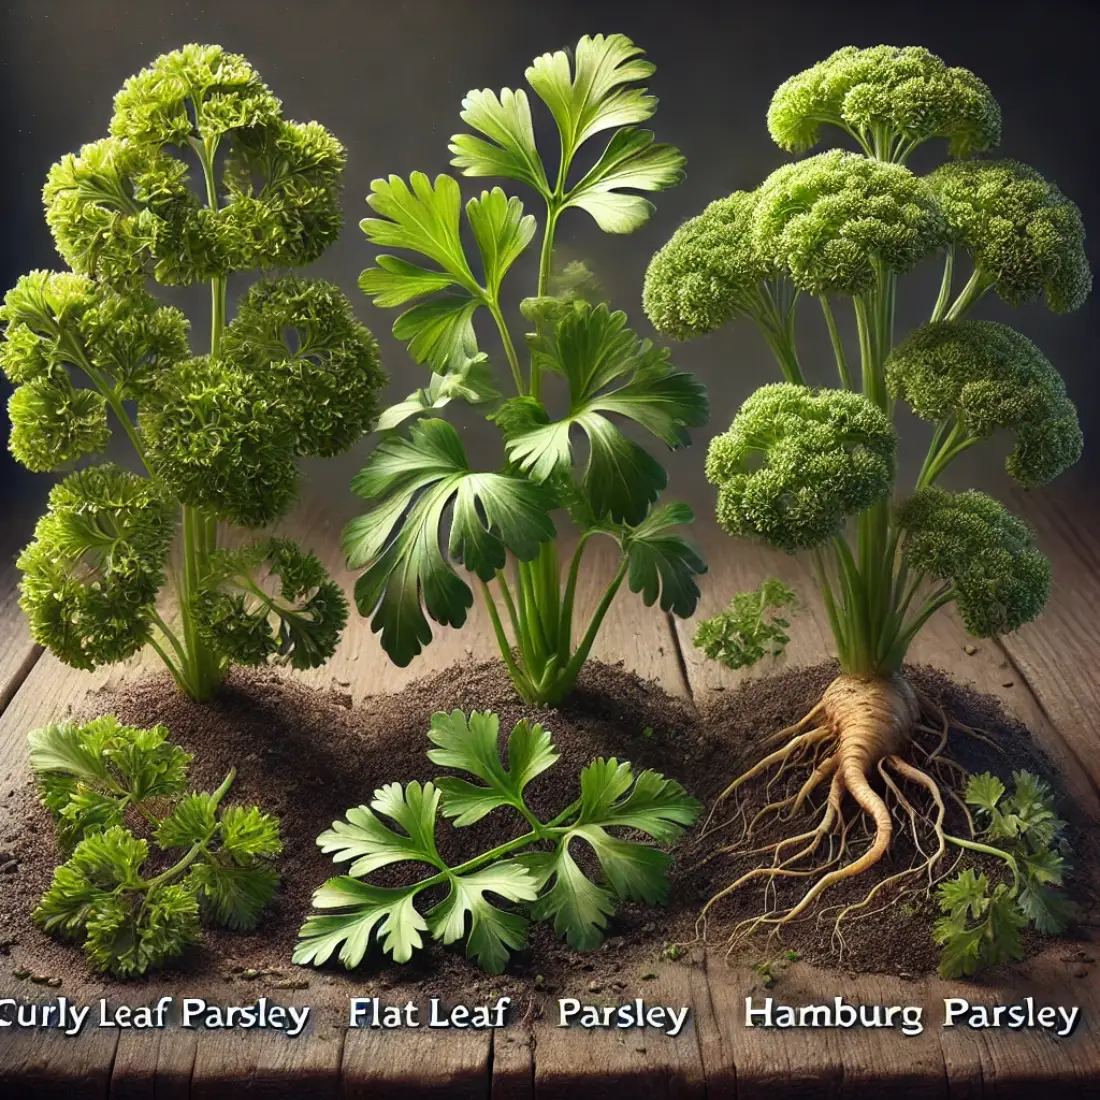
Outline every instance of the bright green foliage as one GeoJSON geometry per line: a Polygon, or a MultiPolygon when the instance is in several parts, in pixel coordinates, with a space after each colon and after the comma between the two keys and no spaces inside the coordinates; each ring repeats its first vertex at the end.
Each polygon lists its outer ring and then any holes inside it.
{"type": "Polygon", "coordinates": [[[991,884],[987,875],[968,868],[938,887],[938,899],[943,915],[935,926],[935,941],[944,947],[939,973],[946,978],[969,976],[986,967],[1022,958],[1019,931],[1029,925],[1046,934],[1064,933],[1072,910],[1062,890],[1069,851],[1064,835],[1066,824],[1056,814],[1050,786],[1029,772],[1013,772],[1014,792],[1008,798],[1002,781],[988,772],[969,778],[965,799],[973,807],[982,826],[979,843],[967,841],[964,847],[1003,859],[1012,874],[1012,882],[991,884]]]}
{"type": "Polygon", "coordinates": [[[790,625],[785,609],[797,607],[797,597],[793,590],[776,578],[768,577],[754,590],[736,594],[725,611],[699,623],[693,641],[694,647],[702,649],[708,659],[715,660],[732,669],[749,667],[767,655],[779,657],[790,640],[788,632],[790,625]]]}
{"type": "MultiPolygon", "coordinates": [[[[110,136],[64,158],[51,170],[43,193],[48,224],[70,272],[35,271],[20,279],[0,308],[0,366],[17,388],[11,399],[11,452],[32,471],[62,470],[108,447],[112,430],[120,426],[134,450],[142,476],[104,465],[66,478],[21,560],[23,601],[35,639],[71,664],[87,669],[129,657],[147,643],[155,647],[183,689],[196,699],[209,699],[235,660],[253,662],[258,651],[316,665],[332,654],[346,611],[339,591],[313,566],[314,583],[299,587],[291,618],[312,636],[292,646],[276,615],[262,638],[262,620],[238,604],[235,622],[226,603],[209,600],[225,569],[218,552],[219,522],[262,528],[287,513],[298,494],[298,458],[331,456],[350,448],[378,416],[377,392],[384,383],[376,343],[336,286],[290,274],[262,279],[243,295],[232,324],[226,324],[228,274],[300,266],[316,260],[341,230],[339,190],[345,155],[341,144],[320,125],[285,122],[278,101],[245,59],[214,46],[190,45],[159,59],[127,82],[116,98],[110,136]],[[212,307],[209,349],[198,356],[190,348],[188,320],[175,308],[159,306],[144,288],[149,276],[164,285],[210,282],[212,307]],[[161,618],[155,605],[177,519],[182,529],[176,600],[179,624],[161,618]],[[302,626],[317,618],[324,603],[323,626],[302,626]],[[202,617],[216,608],[217,622],[202,617]]],[[[267,562],[266,543],[233,559],[267,562]]]]}
{"type": "Polygon", "coordinates": [[[579,428],[587,435],[589,457],[580,485],[595,515],[635,526],[642,522],[668,481],[664,469],[638,444],[629,439],[608,416],[615,413],[645,429],[672,449],[688,444],[687,427],[704,425],[708,410],[704,389],[692,376],[676,371],[668,361],[668,352],[640,339],[626,325],[626,314],[575,299],[529,339],[533,359],[544,369],[564,376],[569,390],[569,407],[560,420],[550,420],[544,409],[526,403],[530,399],[514,398],[531,412],[531,422],[522,428],[510,421],[506,449],[510,461],[540,484],[569,471],[573,464],[572,429],[579,428]]]}
{"type": "Polygon", "coordinates": [[[775,93],[768,111],[768,128],[777,145],[791,152],[801,152],[818,143],[821,125],[835,126],[854,137],[867,155],[901,164],[919,144],[934,138],[946,138],[951,156],[968,156],[999,144],[1002,114],[987,86],[967,69],[946,66],[939,57],[920,47],[878,46],[864,49],[848,46],[784,82],[775,93]]]}
{"type": "Polygon", "coordinates": [[[689,616],[698,594],[694,576],[706,569],[694,548],[671,525],[693,519],[687,508],[656,506],[667,479],[664,469],[633,436],[638,427],[672,449],[688,444],[688,429],[705,423],[708,408],[701,385],[669,364],[668,355],[628,329],[626,315],[601,303],[598,285],[582,263],[554,273],[554,243],[559,219],[571,208],[585,209],[606,232],[631,232],[648,220],[653,205],[638,194],[673,187],[682,177],[683,156],[635,125],[653,116],[657,101],[636,83],[654,72],[638,47],[622,35],[582,37],[572,58],[564,50],[537,58],[526,73],[529,85],[550,110],[561,140],[556,180],[548,173],[536,142],[530,101],[525,90],[472,90],[463,101],[462,120],[474,131],[451,138],[452,164],[469,177],[503,176],[530,187],[545,209],[537,286],[520,304],[530,359],[526,378],[502,304],[504,284],[537,233],[536,217],[497,186],[463,202],[458,180],[446,174],[376,179],[367,200],[374,213],[360,224],[370,243],[412,255],[381,253],[360,278],[360,287],[380,307],[404,307],[392,331],[432,373],[429,383],[381,414],[377,427],[387,433],[352,486],[372,507],[344,531],[343,548],[351,568],[362,569],[355,598],[392,660],[405,666],[432,640],[431,622],[461,627],[474,598],[457,565],[477,576],[503,658],[518,692],[527,701],[557,703],[571,691],[612,600],[624,580],[649,603],[689,616]],[[483,408],[504,436],[505,464],[489,474],[472,470],[457,432],[434,415],[457,399],[483,408]],[[619,568],[580,639],[574,637],[574,600],[584,546],[594,535],[607,535],[619,545],[619,568]],[[563,585],[551,513],[564,508],[582,531],[563,585]],[[505,398],[476,326],[493,322],[514,386],[505,398]],[[586,172],[574,164],[587,139],[610,130],[605,151],[586,172]],[[550,400],[542,391],[550,380],[561,381],[565,400],[550,400]]]}
{"type": "Polygon", "coordinates": [[[788,552],[814,548],[841,532],[845,521],[888,495],[895,475],[896,435],[887,417],[862,395],[838,390],[817,391],[784,382],[763,387],[745,402],[729,431],[711,440],[705,467],[708,479],[719,487],[718,518],[723,528],[733,535],[760,538],[788,552]]]}
{"type": "Polygon", "coordinates": [[[354,808],[317,842],[338,863],[349,863],[348,874],[330,880],[314,894],[314,907],[325,912],[311,915],[303,926],[294,962],[321,965],[335,953],[349,970],[361,964],[373,938],[398,962],[407,962],[424,943],[424,933],[446,945],[465,939],[467,956],[489,973],[501,973],[511,952],[525,947],[530,919],[522,911],[494,904],[485,895],[527,905],[531,920],[554,919],[555,929],[578,951],[599,946],[618,897],[662,905],[667,898],[669,856],[644,842],[624,840],[609,829],[638,830],[660,844],[671,844],[695,820],[701,806],[677,784],[648,769],[636,777],[628,763],[598,758],[580,773],[581,797],[546,824],[529,809],[523,794],[529,783],[558,762],[549,733],[540,725],[519,721],[508,738],[505,763],[499,747],[499,720],[493,713],[452,711],[433,714],[429,738],[436,747],[427,754],[434,764],[464,772],[479,782],[449,775],[428,783],[389,784],[377,790],[370,806],[354,808]],[[531,831],[453,868],[437,852],[435,833],[440,812],[458,828],[472,825],[502,807],[511,807],[529,823],[531,831]],[[411,862],[426,865],[425,877],[406,887],[381,887],[362,880],[388,865],[411,862]],[[602,881],[590,879],[574,859],[574,840],[587,845],[600,865],[602,881]],[[447,890],[443,898],[423,913],[414,906],[419,895],[434,888],[447,890]],[[514,852],[537,845],[542,849],[513,857],[514,852]]]}
{"type": "Polygon", "coordinates": [[[320,561],[288,539],[273,538],[238,550],[216,550],[210,557],[210,567],[195,598],[198,626],[204,640],[216,651],[233,652],[239,664],[262,665],[275,658],[299,669],[320,667],[334,651],[347,618],[347,604],[339,585],[330,579],[320,561]],[[273,594],[257,581],[266,576],[277,590],[273,594]]]}
{"type": "Polygon", "coordinates": [[[31,766],[44,803],[56,822],[60,844],[70,857],[54,871],[53,881],[32,916],[45,931],[80,940],[94,968],[121,977],[135,977],[170,963],[201,937],[201,916],[235,930],[252,930],[280,883],[272,863],[281,850],[278,820],[255,807],[221,806],[235,776],[232,770],[215,793],[186,793],[191,755],[167,741],[168,732],[162,725],[147,729],[124,726],[109,715],[81,725],[70,722],[52,725],[29,733],[31,766]],[[161,853],[175,853],[176,861],[158,873],[146,870],[150,839],[161,853]],[[136,835],[126,826],[134,817],[144,822],[145,835],[136,835]]]}
{"type": "Polygon", "coordinates": [[[123,824],[126,811],[131,807],[144,814],[155,801],[184,793],[191,755],[167,741],[168,731],[162,726],[144,729],[121,725],[113,716],[103,716],[80,726],[70,722],[53,724],[29,733],[30,765],[38,781],[43,803],[54,817],[60,844],[68,852],[90,831],[123,824]]]}
{"type": "MultiPolygon", "coordinates": [[[[923,179],[904,165],[912,151],[928,139],[945,138],[951,155],[972,157],[1000,141],[1000,112],[988,89],[971,72],[949,67],[921,47],[845,48],[785,82],[775,94],[768,120],[774,139],[791,152],[810,148],[828,125],[855,137],[863,154],[834,149],[779,167],[755,190],[722,197],[680,228],[650,262],[643,298],[651,320],[661,330],[683,339],[709,332],[738,316],[752,319],[766,339],[786,384],[765,387],[747,400],[728,431],[712,440],[706,472],[719,489],[717,518],[730,534],[759,538],[785,551],[809,550],[843,671],[861,677],[888,677],[898,672],[914,638],[940,607],[957,602],[966,627],[982,637],[1013,629],[1039,615],[1050,587],[1049,567],[1025,527],[982,493],[945,494],[935,486],[960,454],[1004,429],[1015,438],[1006,469],[1024,487],[1045,484],[1077,461],[1083,447],[1077,413],[1056,370],[1025,337],[1004,325],[967,318],[990,288],[1011,305],[1043,295],[1056,312],[1077,308],[1092,288],[1079,209],[1034,170],[1012,161],[963,160],[945,164],[923,179]],[[810,294],[819,300],[841,390],[809,389],[795,342],[797,310],[810,294]],[[937,252],[944,258],[941,286],[926,323],[906,336],[895,331],[902,277],[937,252]],[[935,428],[913,490],[898,489],[895,456],[899,397],[935,428]],[[857,358],[834,312],[834,302],[850,298],[858,343],[857,358]],[[970,270],[959,289],[959,269],[969,256],[970,270]]],[[[737,641],[732,656],[740,662],[769,649],[737,641]]],[[[724,619],[709,640],[718,657],[726,646],[724,619]]]]}
{"type": "Polygon", "coordinates": [[[687,339],[714,331],[739,313],[755,316],[761,308],[761,283],[780,275],[782,270],[767,263],[754,248],[751,228],[759,194],[739,191],[710,203],[703,212],[683,224],[652,260],[646,274],[643,295],[644,310],[657,330],[678,339],[687,339]]]}
{"type": "Polygon", "coordinates": [[[1009,305],[1017,305],[1043,295],[1053,312],[1070,312],[1080,307],[1091,291],[1092,277],[1084,247],[1085,233],[1079,208],[1034,169],[1013,160],[975,160],[945,164],[932,173],[928,182],[938,201],[953,241],[970,255],[975,267],[975,296],[991,288],[1009,305]]]}
{"type": "Polygon", "coordinates": [[[761,184],[752,221],[753,245],[766,263],[786,269],[797,288],[811,294],[841,293],[855,296],[872,289],[883,267],[903,274],[941,247],[946,233],[943,220],[928,185],[906,168],[837,149],[780,167],[761,184]]]}
{"type": "Polygon", "coordinates": [[[968,631],[981,638],[1010,632],[1039,616],[1050,592],[1050,561],[1035,547],[1031,530],[993,498],[976,490],[953,493],[931,486],[916,493],[899,509],[897,523],[906,536],[908,564],[913,573],[946,584],[968,631]]]}
{"type": "Polygon", "coordinates": [[[1080,458],[1083,442],[1075,407],[1067,396],[1062,378],[1030,340],[1006,325],[987,321],[965,320],[929,324],[915,330],[893,350],[886,364],[886,378],[892,394],[907,401],[919,416],[935,423],[951,423],[957,451],[991,436],[998,429],[1007,429],[1014,434],[1017,444],[1005,462],[1009,475],[1028,488],[1051,481],[1080,458]]]}
{"type": "Polygon", "coordinates": [[[462,121],[483,136],[462,133],[451,138],[452,163],[470,177],[501,176],[526,183],[558,211],[572,206],[586,210],[604,232],[627,233],[641,226],[654,210],[651,202],[626,190],[659,191],[676,185],[683,177],[683,156],[671,146],[654,143],[652,132],[635,127],[656,113],[657,99],[635,85],[653,74],[655,67],[641,56],[644,52],[623,34],[583,36],[572,55],[563,50],[536,58],[525,74],[530,86],[551,111],[561,138],[561,155],[556,184],[552,186],[536,146],[529,101],[524,90],[472,90],[463,101],[462,121]],[[614,131],[602,155],[573,187],[566,188],[576,151],[591,137],[610,129],[614,131]]]}
{"type": "Polygon", "coordinates": [[[16,560],[22,575],[20,605],[29,618],[34,639],[72,667],[89,669],[127,659],[141,649],[152,637],[156,597],[165,579],[165,568],[174,530],[174,509],[158,483],[106,463],[72,473],[50,490],[48,511],[36,524],[33,540],[16,560]]]}

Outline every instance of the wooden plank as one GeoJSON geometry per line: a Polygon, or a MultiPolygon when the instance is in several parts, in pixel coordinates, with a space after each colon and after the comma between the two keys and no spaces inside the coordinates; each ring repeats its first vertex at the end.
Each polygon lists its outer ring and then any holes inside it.
{"type": "Polygon", "coordinates": [[[845,974],[793,964],[770,990],[746,967],[727,967],[720,952],[708,952],[705,973],[692,990],[709,1096],[737,1095],[738,1100],[768,1100],[775,1095],[810,1100],[826,1097],[876,1098],[889,1093],[909,1097],[992,1098],[1018,1100],[1034,1096],[1036,1089],[1061,1083],[1077,1090],[1096,1084],[1100,1062],[1096,1023],[1100,983],[1094,973],[1067,987],[1067,970],[1054,947],[1039,958],[974,982],[904,981],[886,976],[845,974]],[[902,1035],[899,1027],[782,1029],[745,1026],[747,998],[760,1010],[771,997],[773,1012],[780,1006],[832,1006],[839,995],[848,1005],[921,1007],[921,1034],[902,1035]],[[1031,995],[1038,1005],[1081,1005],[1085,1020],[1071,1037],[1062,1039],[1044,1029],[976,1031],[960,1023],[945,1029],[944,1000],[962,996],[973,1005],[1021,1005],[1031,995]]]}
{"type": "Polygon", "coordinates": [[[1021,676],[1026,678],[1051,723],[1057,728],[1070,752],[1095,787],[1100,786],[1100,685],[1100,509],[1092,500],[1057,492],[1035,494],[1016,493],[1012,504],[1035,526],[1039,544],[1052,561],[1053,575],[1051,596],[1042,618],[999,640],[1003,650],[1021,676]]]}
{"type": "Polygon", "coordinates": [[[641,1100],[676,1097],[685,1100],[699,1100],[706,1095],[706,1082],[695,1020],[690,1015],[682,1032],[674,1037],[657,1028],[584,1030],[560,1026],[557,997],[573,997],[583,1003],[614,1006],[642,998],[648,1006],[691,1006],[693,998],[692,966],[660,960],[623,975],[623,989],[603,988],[593,993],[582,985],[555,994],[555,999],[546,1001],[544,1014],[534,1022],[535,1050],[534,1083],[537,1100],[571,1100],[591,1089],[594,1082],[612,1095],[629,1095],[641,1100]]]}

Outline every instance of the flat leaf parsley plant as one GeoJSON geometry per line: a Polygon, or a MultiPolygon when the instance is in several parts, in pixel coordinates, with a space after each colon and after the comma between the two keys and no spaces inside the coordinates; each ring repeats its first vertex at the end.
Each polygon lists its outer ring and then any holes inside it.
{"type": "Polygon", "coordinates": [[[532,189],[545,209],[536,293],[522,302],[530,365],[524,370],[503,308],[502,287],[509,272],[536,235],[536,220],[498,186],[466,201],[464,219],[478,256],[473,262],[463,242],[463,207],[458,182],[451,176],[375,179],[368,201],[376,215],[360,223],[372,244],[411,253],[416,262],[386,252],[362,276],[360,286],[380,307],[405,306],[392,331],[431,372],[430,383],[380,417],[385,435],[352,487],[372,508],[345,528],[342,545],[351,568],[362,569],[355,598],[394,663],[406,666],[432,638],[429,618],[442,625],[462,627],[474,595],[455,567],[461,565],[476,577],[505,663],[518,693],[528,702],[557,703],[571,691],[622,581],[646,601],[683,617],[693,613],[704,563],[675,527],[693,519],[685,504],[655,505],[668,480],[664,469],[617,421],[627,421],[672,449],[688,443],[688,429],[706,423],[707,405],[702,386],[668,362],[668,353],[630,331],[625,314],[591,301],[591,285],[572,277],[562,287],[551,277],[555,235],[561,218],[574,210],[586,212],[607,233],[629,233],[646,222],[653,206],[637,193],[671,188],[682,178],[683,156],[638,125],[653,116],[658,101],[639,86],[655,69],[623,35],[582,37],[572,57],[563,51],[541,56],[525,71],[528,83],[552,114],[561,144],[556,172],[550,173],[536,145],[530,102],[524,90],[474,90],[466,96],[461,117],[473,132],[451,138],[452,164],[469,177],[503,176],[532,189]],[[485,408],[504,438],[505,465],[490,473],[472,469],[456,428],[432,414],[456,399],[485,408]],[[575,595],[585,546],[596,534],[610,537],[619,545],[619,567],[579,639],[574,636],[575,595]],[[473,322],[484,314],[491,320],[510,370],[513,394],[503,401],[473,322]],[[552,512],[565,508],[581,533],[563,585],[552,512]],[[578,169],[578,155],[591,137],[611,131],[604,150],[587,170],[578,169]],[[583,470],[574,448],[578,432],[588,440],[583,470]],[[549,402],[551,380],[565,390],[560,402],[549,402]]]}
{"type": "Polygon", "coordinates": [[[109,135],[54,164],[43,191],[47,220],[68,272],[35,271],[18,280],[1,309],[0,367],[17,387],[10,401],[11,453],[31,471],[60,471],[107,449],[113,427],[129,441],[137,473],[108,461],[69,473],[50,493],[48,510],[20,558],[22,604],[35,639],[72,667],[91,669],[127,659],[147,645],[153,646],[185,693],[198,700],[210,699],[233,663],[256,665],[274,658],[302,669],[320,665],[333,653],[347,616],[346,601],[317,558],[285,539],[264,539],[226,550],[226,527],[263,528],[285,514],[296,500],[299,457],[335,455],[353,445],[378,416],[377,391],[384,382],[375,341],[332,283],[276,272],[314,262],[339,235],[344,147],[321,124],[286,121],[276,98],[244,58],[213,46],[190,45],[159,59],[125,83],[115,100],[109,135]],[[189,324],[180,310],[159,304],[146,289],[149,278],[168,287],[208,283],[211,300],[209,347],[196,357],[189,346],[189,324]],[[266,274],[244,294],[227,324],[228,275],[258,270],[266,274]],[[174,609],[157,604],[170,572],[174,576],[174,609]],[[174,568],[169,555],[178,527],[181,538],[174,568]]]}
{"type": "Polygon", "coordinates": [[[672,844],[694,821],[701,807],[679,784],[649,769],[635,776],[629,762],[600,758],[582,769],[579,797],[549,821],[541,822],[523,799],[527,785],[558,762],[549,733],[540,725],[520,720],[508,736],[506,767],[498,749],[499,721],[494,713],[435,713],[428,736],[436,747],[427,753],[431,762],[468,773],[480,783],[449,775],[427,783],[389,784],[376,791],[370,806],[359,806],[317,839],[320,847],[338,863],[350,863],[349,874],[331,879],[314,894],[315,913],[304,923],[294,962],[322,964],[335,953],[348,969],[360,965],[373,939],[397,962],[407,962],[424,943],[424,933],[444,944],[466,940],[466,954],[488,972],[501,973],[511,953],[525,947],[531,920],[553,920],[555,931],[577,951],[598,947],[619,898],[661,905],[667,900],[669,856],[652,845],[616,836],[614,829],[639,831],[659,844],[672,844]],[[530,826],[529,831],[451,868],[438,853],[435,837],[439,813],[459,827],[470,826],[502,807],[512,807],[530,826]],[[373,872],[398,862],[424,865],[423,877],[405,887],[382,887],[363,880],[373,872]],[[575,859],[575,842],[588,847],[599,862],[601,880],[590,879],[575,859]],[[433,888],[446,891],[442,899],[422,913],[415,902],[433,888]],[[504,908],[488,899],[488,893],[514,905],[504,908]],[[383,816],[395,822],[401,833],[384,822],[383,816]]]}

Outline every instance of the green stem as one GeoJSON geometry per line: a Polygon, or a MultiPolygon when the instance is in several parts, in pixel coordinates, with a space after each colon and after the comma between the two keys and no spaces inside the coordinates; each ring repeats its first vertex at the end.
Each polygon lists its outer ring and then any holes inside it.
{"type": "MultiPolygon", "coordinates": [[[[147,891],[151,890],[164,883],[169,882],[176,878],[193,863],[196,858],[205,851],[205,841],[193,845],[191,849],[174,865],[152,879],[146,880],[141,884],[140,889],[147,891]]],[[[219,787],[212,794],[212,804],[215,809],[228,792],[236,776],[236,769],[232,767],[219,787]]]]}
{"type": "Polygon", "coordinates": [[[517,690],[527,703],[534,703],[533,685],[516,664],[487,581],[481,581],[483,596],[487,607],[502,657],[517,690]]]}
{"type": "Polygon", "coordinates": [[[592,618],[581,642],[562,674],[558,686],[561,692],[555,702],[569,692],[575,682],[580,670],[588,656],[603,620],[625,576],[629,562],[628,556],[624,555],[616,574],[605,593],[592,618]]]}
{"type": "Polygon", "coordinates": [[[984,274],[981,269],[976,268],[966,284],[947,313],[945,319],[951,321],[962,319],[972,306],[990,289],[994,281],[984,274]]]}
{"type": "Polygon", "coordinates": [[[946,251],[944,268],[939,295],[930,319],[931,323],[940,322],[946,314],[951,297],[951,291],[953,282],[955,247],[952,243],[946,251]]]}
{"type": "MultiPolygon", "coordinates": [[[[507,325],[497,301],[488,298],[486,302],[499,332],[505,352],[511,371],[518,396],[525,396],[525,389],[517,353],[507,325]]],[[[537,396],[533,391],[531,396],[537,396]]]]}
{"type": "Polygon", "coordinates": [[[1008,865],[1013,875],[1013,893],[1018,892],[1019,884],[1019,872],[1018,865],[1014,857],[1008,852],[1002,849],[975,841],[957,837],[950,834],[945,834],[945,840],[957,846],[968,850],[998,858],[1008,865]]]}
{"type": "Polygon", "coordinates": [[[821,294],[819,299],[827,325],[841,383],[844,389],[851,391],[853,386],[842,342],[832,309],[827,295],[821,294]]]}
{"type": "Polygon", "coordinates": [[[569,651],[572,641],[573,610],[581,560],[587,541],[595,532],[587,531],[581,536],[571,561],[565,592],[563,597],[559,633],[559,658],[564,663],[568,661],[569,651]]]}

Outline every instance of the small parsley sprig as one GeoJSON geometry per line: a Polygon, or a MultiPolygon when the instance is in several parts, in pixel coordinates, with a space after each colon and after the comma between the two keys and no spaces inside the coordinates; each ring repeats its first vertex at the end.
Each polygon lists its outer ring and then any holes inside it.
{"type": "Polygon", "coordinates": [[[1028,771],[1013,772],[1014,790],[1010,796],[1001,780],[987,772],[970,778],[965,794],[966,802],[975,808],[984,825],[979,842],[950,837],[957,845],[1002,859],[1011,871],[1012,882],[991,883],[987,875],[968,868],[938,887],[938,901],[943,914],[935,926],[934,939],[944,948],[939,970],[943,977],[969,976],[986,967],[1021,958],[1020,931],[1029,925],[1046,934],[1060,934],[1068,925],[1071,905],[1061,889],[1068,866],[1069,845],[1064,836],[1066,823],[1056,815],[1051,787],[1028,771]]]}
{"type": "Polygon", "coordinates": [[[32,917],[47,932],[81,940],[94,968],[121,977],[135,977],[168,963],[201,937],[201,917],[237,931],[252,929],[278,887],[279,877],[271,863],[281,850],[278,819],[253,807],[222,804],[236,776],[233,768],[213,793],[188,792],[187,772],[192,756],[168,741],[165,726],[142,729],[123,725],[106,715],[81,726],[71,722],[47,726],[30,734],[31,764],[44,803],[56,822],[60,847],[70,855],[55,871],[52,882],[32,917]],[[136,836],[128,825],[136,816],[150,836],[136,836]],[[150,840],[155,852],[176,857],[170,865],[150,853],[150,840]]]}
{"type": "Polygon", "coordinates": [[[574,950],[598,947],[618,898],[662,905],[667,900],[669,855],[645,843],[622,839],[609,829],[636,829],[660,844],[673,843],[697,817],[701,805],[676,782],[648,769],[635,776],[629,762],[599,758],[580,772],[580,797],[548,822],[541,822],[523,799],[526,785],[559,761],[549,734],[541,725],[518,721],[508,738],[506,766],[498,748],[499,720],[494,713],[473,712],[469,718],[457,710],[433,715],[429,737],[436,747],[427,753],[433,763],[470,773],[480,784],[449,775],[427,783],[391,783],[377,790],[370,806],[358,806],[318,838],[318,845],[338,863],[350,863],[349,874],[331,879],[314,894],[315,913],[304,923],[294,962],[322,965],[335,953],[349,970],[362,962],[373,936],[396,962],[407,962],[424,943],[424,933],[447,945],[466,938],[466,954],[491,974],[503,971],[510,953],[525,946],[530,920],[549,920],[574,950]],[[452,868],[438,854],[434,833],[439,812],[457,827],[470,826],[505,805],[526,819],[530,831],[452,868]],[[411,885],[393,888],[373,885],[363,879],[384,866],[407,862],[425,864],[429,873],[411,885]],[[575,840],[588,845],[603,873],[600,882],[589,879],[575,858],[575,840]],[[444,899],[422,913],[414,902],[431,888],[446,889],[444,899]],[[494,905],[486,894],[526,905],[528,914],[494,905]],[[391,828],[379,815],[390,818],[403,832],[391,828]]]}
{"type": "Polygon", "coordinates": [[[797,597],[793,590],[777,578],[768,576],[756,589],[736,594],[725,610],[699,623],[692,644],[703,651],[708,659],[717,660],[730,669],[749,667],[767,655],[779,657],[790,640],[787,630],[791,626],[784,609],[797,607],[797,597]]]}

